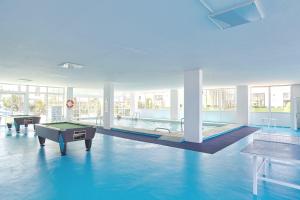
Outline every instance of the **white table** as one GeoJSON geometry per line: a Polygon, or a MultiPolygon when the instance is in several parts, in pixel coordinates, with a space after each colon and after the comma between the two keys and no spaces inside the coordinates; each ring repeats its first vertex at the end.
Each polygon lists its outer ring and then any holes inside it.
{"type": "MultiPolygon", "coordinates": [[[[276,142],[258,140],[254,140],[254,142],[245,147],[241,152],[247,154],[251,155],[253,158],[253,194],[257,196],[258,186],[258,182],[259,180],[292,188],[300,190],[300,185],[271,178],[266,177],[266,172],[268,165],[273,162],[277,164],[281,164],[288,165],[286,164],[296,163],[300,167],[300,145],[276,142]]],[[[295,166],[294,164],[290,166],[295,166]]]]}

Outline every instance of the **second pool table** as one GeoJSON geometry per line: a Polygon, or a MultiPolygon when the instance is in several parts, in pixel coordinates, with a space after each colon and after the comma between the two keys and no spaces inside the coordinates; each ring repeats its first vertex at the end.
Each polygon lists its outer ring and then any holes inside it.
{"type": "MultiPolygon", "coordinates": [[[[12,115],[9,117],[13,118],[13,120],[16,130],[16,132],[20,132],[20,126],[23,125],[26,127],[28,127],[29,124],[33,124],[34,126],[39,123],[41,118],[40,116],[30,115],[12,115]]],[[[12,124],[11,123],[7,123],[8,128],[11,129],[12,124]]]]}

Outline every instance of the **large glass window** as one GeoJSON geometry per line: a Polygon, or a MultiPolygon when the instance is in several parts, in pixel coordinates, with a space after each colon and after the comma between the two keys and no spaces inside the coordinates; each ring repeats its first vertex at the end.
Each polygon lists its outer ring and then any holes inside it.
{"type": "Polygon", "coordinates": [[[271,112],[290,112],[291,103],[290,98],[290,86],[273,86],[275,87],[271,87],[271,112]]]}
{"type": "Polygon", "coordinates": [[[220,110],[219,95],[219,93],[218,89],[204,89],[203,92],[203,110],[206,111],[216,111],[220,110]]]}
{"type": "Polygon", "coordinates": [[[41,122],[45,122],[47,119],[47,94],[45,93],[29,93],[29,114],[37,115],[41,116],[41,122]]]}
{"type": "Polygon", "coordinates": [[[15,92],[19,92],[20,88],[19,85],[9,84],[0,84],[0,91],[15,92]]]}
{"type": "Polygon", "coordinates": [[[267,86],[265,87],[252,87],[251,90],[251,111],[254,112],[290,112],[290,86],[267,86]]]}
{"type": "Polygon", "coordinates": [[[169,90],[165,91],[152,91],[142,92],[138,92],[137,97],[138,95],[138,109],[169,109],[170,107],[170,94],[169,90]]]}
{"type": "Polygon", "coordinates": [[[138,91],[135,93],[136,97],[135,96],[136,102],[134,103],[138,106],[136,112],[138,112],[141,118],[163,119],[170,119],[170,90],[154,90],[152,91],[138,91]]]}
{"type": "Polygon", "coordinates": [[[62,120],[63,116],[64,108],[64,88],[58,87],[37,86],[29,85],[0,84],[0,116],[5,116],[13,114],[28,114],[37,115],[41,116],[41,122],[62,120]]]}
{"type": "Polygon", "coordinates": [[[64,88],[51,87],[39,86],[28,86],[29,104],[29,114],[32,114],[41,116],[41,122],[50,121],[59,121],[63,119],[64,109],[64,88]]]}
{"type": "Polygon", "coordinates": [[[231,111],[236,109],[236,89],[234,88],[219,88],[217,89],[204,89],[203,92],[203,110],[206,111],[231,111]]]}
{"type": "Polygon", "coordinates": [[[59,121],[63,119],[64,107],[64,95],[58,94],[48,94],[48,119],[51,121],[59,121]]]}
{"type": "Polygon", "coordinates": [[[236,109],[236,89],[234,88],[224,88],[226,89],[221,89],[221,96],[222,110],[225,111],[232,111],[236,109]]]}
{"type": "Polygon", "coordinates": [[[132,114],[131,108],[132,102],[130,102],[135,100],[133,98],[132,100],[132,95],[130,93],[122,92],[116,92],[114,98],[114,115],[117,116],[131,116],[132,114]]]}
{"type": "Polygon", "coordinates": [[[268,112],[269,110],[269,87],[252,87],[251,90],[251,111],[254,112],[268,112]]]}
{"type": "Polygon", "coordinates": [[[0,114],[5,116],[6,115],[24,114],[25,109],[24,108],[24,94],[0,94],[0,114]]]}
{"type": "Polygon", "coordinates": [[[92,123],[97,123],[101,121],[97,121],[102,118],[103,114],[103,91],[101,90],[86,89],[80,88],[74,88],[74,99],[75,105],[73,111],[73,115],[74,119],[75,119],[92,123]]]}

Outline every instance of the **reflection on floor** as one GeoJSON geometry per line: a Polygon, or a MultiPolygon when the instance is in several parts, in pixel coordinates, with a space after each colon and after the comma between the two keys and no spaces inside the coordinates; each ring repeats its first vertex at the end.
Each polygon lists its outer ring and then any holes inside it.
{"type": "MultiPolygon", "coordinates": [[[[244,155],[239,152],[253,137],[249,136],[213,155],[206,154],[180,149],[123,139],[100,134],[96,135],[91,152],[86,153],[82,142],[70,143],[67,157],[61,157],[57,143],[47,141],[45,148],[40,148],[37,139],[31,129],[27,134],[8,133],[6,129],[0,128],[0,199],[10,200],[15,199],[29,200],[78,199],[162,199],[166,200],[171,199],[219,199],[223,200],[236,199],[240,200],[261,199],[283,200],[299,199],[300,191],[267,183],[259,183],[259,197],[255,198],[252,194],[252,167],[250,157],[244,155]]],[[[269,175],[282,179],[288,179],[297,183],[300,183],[300,170],[283,166],[272,165],[269,175]]]]}
{"type": "Polygon", "coordinates": [[[268,128],[267,126],[254,126],[260,128],[261,128],[262,132],[264,132],[272,134],[282,134],[287,135],[300,136],[300,129],[299,129],[296,131],[295,131],[290,128],[282,127],[272,127],[268,128]]]}

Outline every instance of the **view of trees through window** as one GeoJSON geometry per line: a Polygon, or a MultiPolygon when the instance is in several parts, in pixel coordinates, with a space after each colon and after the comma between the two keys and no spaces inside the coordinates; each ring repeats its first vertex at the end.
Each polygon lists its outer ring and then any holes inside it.
{"type": "Polygon", "coordinates": [[[95,124],[95,120],[100,119],[103,115],[103,91],[101,90],[92,89],[74,88],[74,99],[73,97],[74,102],[73,115],[74,119],[83,121],[94,122],[95,124]]]}
{"type": "Polygon", "coordinates": [[[137,94],[138,100],[138,109],[164,109],[170,108],[170,91],[168,90],[166,91],[154,91],[144,92],[140,92],[137,94]]]}
{"type": "Polygon", "coordinates": [[[32,114],[41,116],[41,122],[51,121],[56,120],[60,120],[63,118],[64,98],[64,88],[56,87],[34,86],[21,85],[5,84],[0,84],[0,115],[5,116],[14,114],[32,114]]]}
{"type": "Polygon", "coordinates": [[[96,118],[102,116],[102,114],[101,101],[99,97],[80,97],[76,96],[78,97],[74,97],[74,101],[75,105],[74,110],[74,118],[79,120],[82,119],[87,118],[85,119],[92,118],[96,118]]]}
{"type": "Polygon", "coordinates": [[[12,114],[23,114],[24,112],[24,95],[18,94],[0,94],[0,110],[1,114],[7,114],[5,115],[12,114]]]}
{"type": "Polygon", "coordinates": [[[114,101],[114,115],[117,116],[131,116],[133,111],[131,110],[132,100],[133,102],[135,101],[134,96],[135,95],[128,92],[115,92],[114,101]]]}
{"type": "Polygon", "coordinates": [[[203,92],[203,110],[206,111],[232,111],[236,109],[236,89],[234,88],[218,88],[216,89],[204,89],[203,92]]]}
{"type": "Polygon", "coordinates": [[[150,117],[162,119],[169,118],[170,102],[170,90],[156,90],[154,91],[116,91],[114,97],[114,115],[117,117],[121,117],[125,116],[127,117],[132,116],[136,114],[140,117],[150,118],[150,117]]]}
{"type": "Polygon", "coordinates": [[[290,112],[291,107],[290,86],[267,86],[263,87],[252,87],[251,90],[251,111],[254,112],[290,112]]]}

